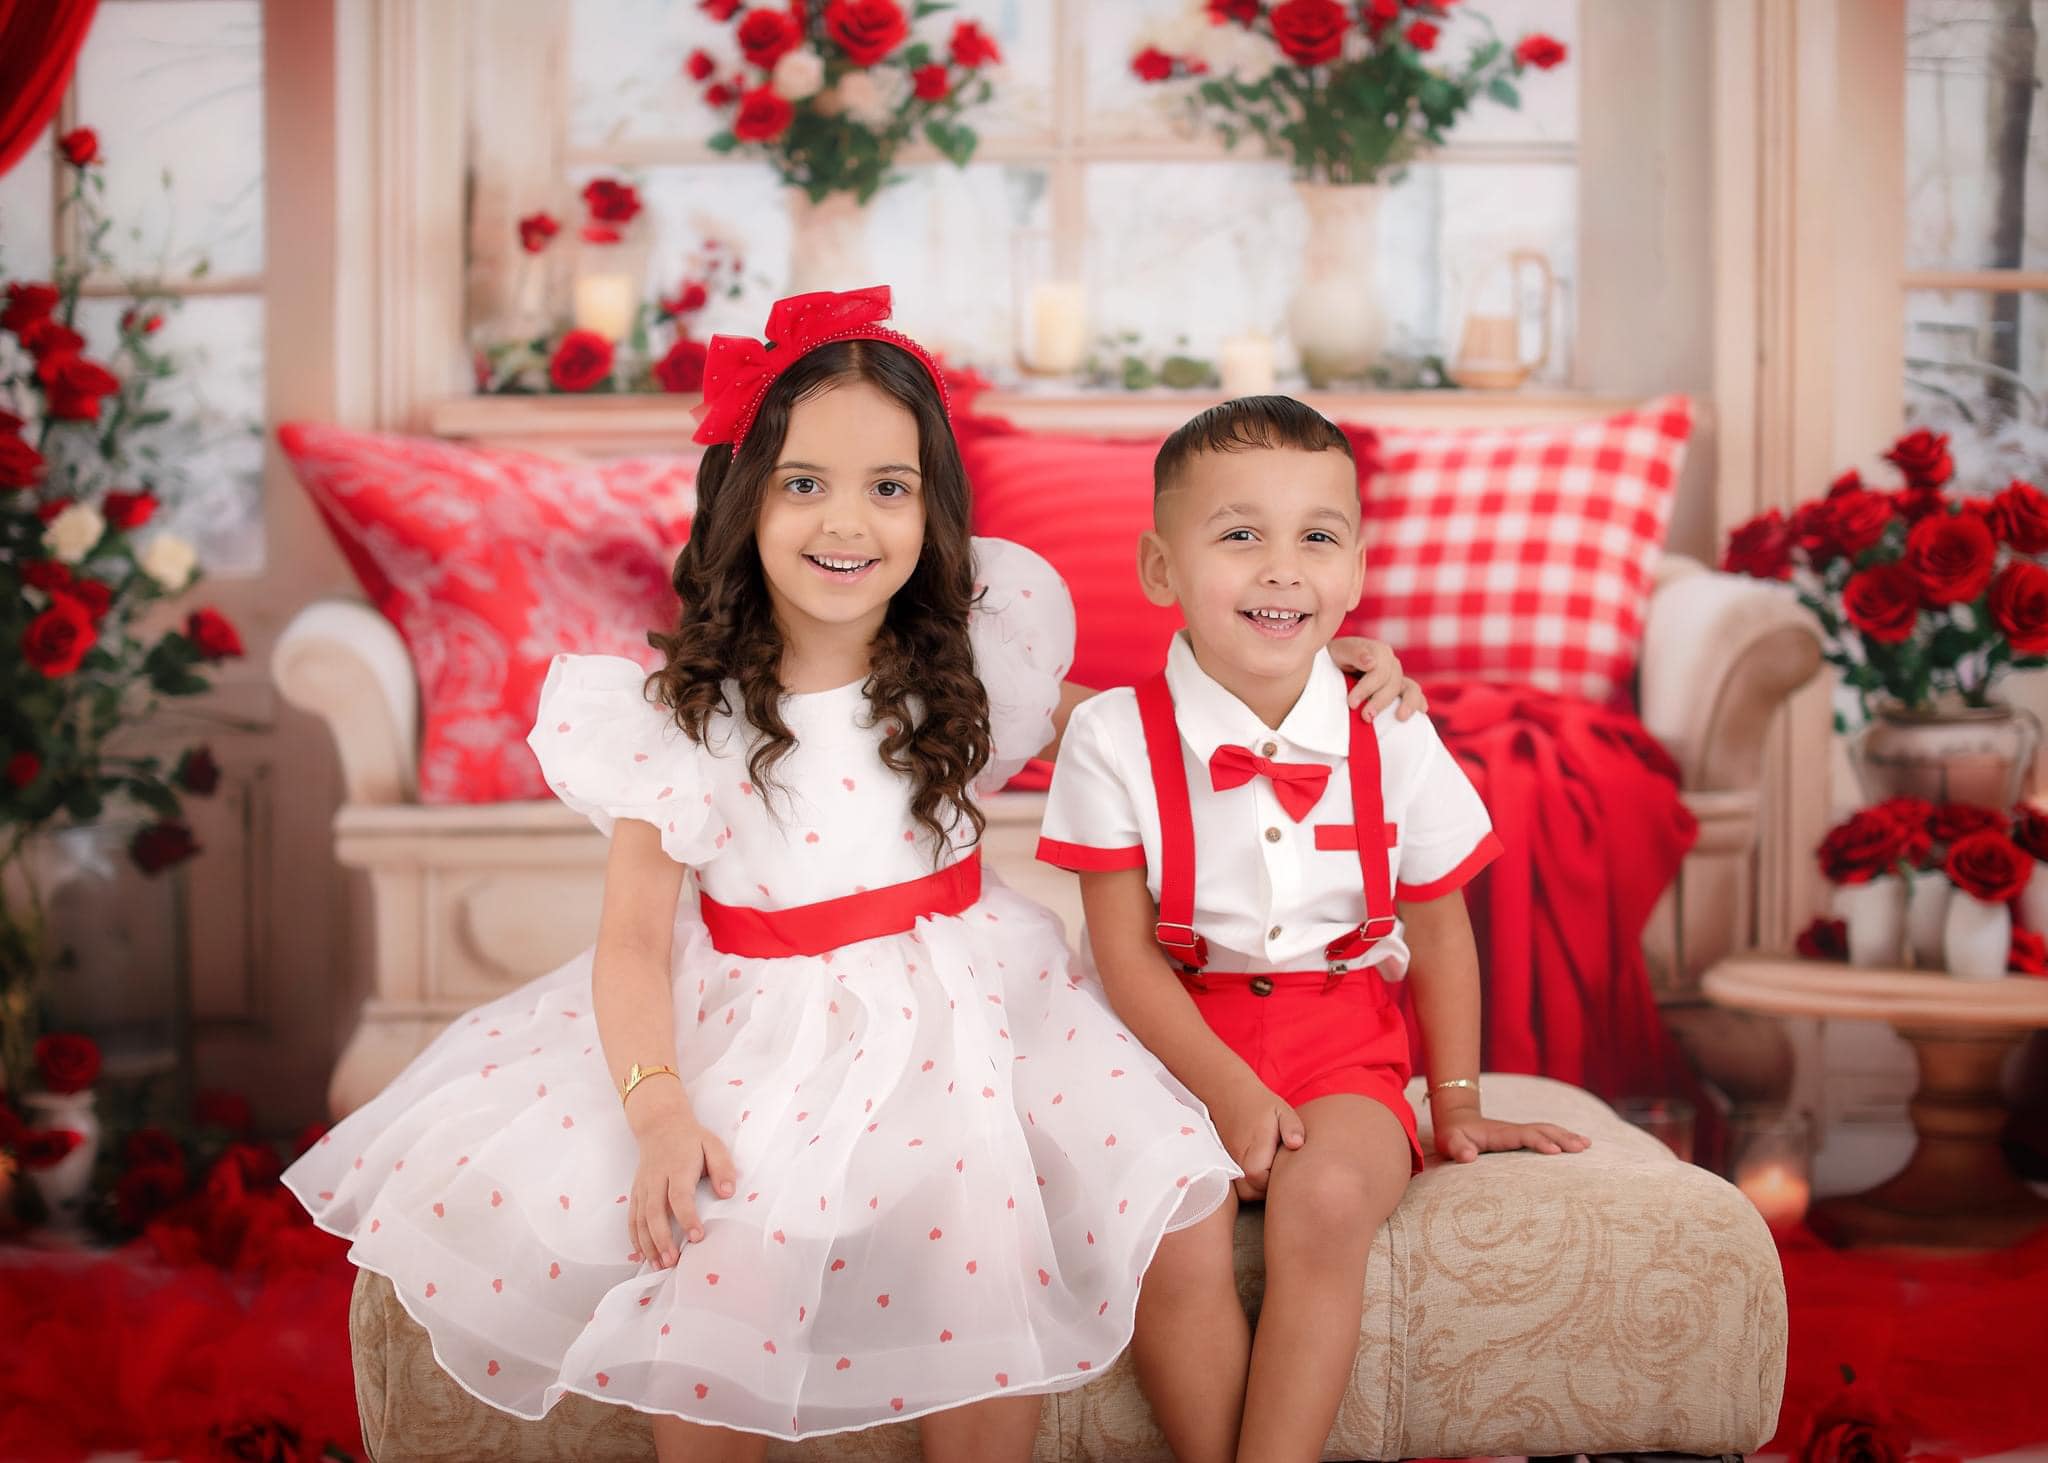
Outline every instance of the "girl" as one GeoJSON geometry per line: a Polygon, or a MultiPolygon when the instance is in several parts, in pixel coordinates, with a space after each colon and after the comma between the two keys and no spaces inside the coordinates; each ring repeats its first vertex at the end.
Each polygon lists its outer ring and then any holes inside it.
{"type": "Polygon", "coordinates": [[[673,575],[683,614],[655,676],[622,658],[557,656],[529,740],[556,794],[613,836],[595,950],[458,1020],[374,1101],[339,1124],[285,1175],[320,1225],[353,1240],[353,1262],[388,1276],[450,1375],[484,1402],[532,1419],[569,1391],[650,1411],[661,1458],[761,1458],[769,1437],[793,1439],[921,1416],[926,1456],[997,1461],[1030,1456],[1041,1394],[1085,1383],[1128,1344],[1140,1277],[1163,1236],[1212,1212],[1238,1173],[1192,1098],[1069,972],[1058,920],[984,876],[978,803],[1054,737],[1073,640],[1071,602],[1049,565],[1015,544],[969,539],[968,496],[936,364],[886,325],[887,289],[785,299],[769,317],[769,344],[725,336],[711,342],[696,518],[673,575]],[[699,906],[678,905],[686,865],[697,871],[699,906]]]}

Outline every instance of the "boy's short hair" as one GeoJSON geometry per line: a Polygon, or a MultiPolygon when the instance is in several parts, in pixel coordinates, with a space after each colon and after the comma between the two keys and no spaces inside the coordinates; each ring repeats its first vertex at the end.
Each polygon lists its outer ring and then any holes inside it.
{"type": "Polygon", "coordinates": [[[1166,437],[1154,460],[1154,498],[1167,491],[1194,458],[1205,453],[1258,449],[1335,450],[1355,460],[1351,445],[1343,432],[1319,412],[1294,398],[1282,395],[1255,395],[1226,400],[1199,413],[1166,437]]]}

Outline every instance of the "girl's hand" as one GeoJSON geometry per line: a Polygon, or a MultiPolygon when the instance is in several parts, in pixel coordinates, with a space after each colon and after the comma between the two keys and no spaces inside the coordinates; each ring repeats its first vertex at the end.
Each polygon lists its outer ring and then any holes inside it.
{"type": "Polygon", "coordinates": [[[1588,1138],[1548,1123],[1522,1124],[1489,1119],[1476,1111],[1448,1115],[1435,1122],[1435,1145],[1440,1155],[1461,1163],[1474,1162],[1481,1153],[1514,1151],[1524,1149],[1549,1154],[1585,1151],[1590,1145],[1588,1138]]]}
{"type": "Polygon", "coordinates": [[[705,1235],[695,1208],[696,1189],[700,1179],[709,1178],[718,1197],[730,1197],[736,1189],[734,1167],[724,1144],[690,1117],[658,1124],[639,1136],[639,1164],[630,1194],[629,1231],[633,1248],[661,1268],[673,1268],[680,1255],[670,1224],[671,1214],[690,1244],[700,1242],[705,1235]]]}
{"type": "Polygon", "coordinates": [[[1263,1200],[1278,1151],[1299,1149],[1305,1139],[1305,1128],[1297,1112],[1256,1078],[1247,1076],[1243,1084],[1212,1111],[1212,1117],[1225,1149],[1245,1172],[1232,1186],[1240,1200],[1263,1200]]]}
{"type": "Polygon", "coordinates": [[[1359,672],[1359,679],[1349,692],[1348,703],[1355,708],[1364,703],[1362,718],[1369,721],[1379,712],[1398,703],[1397,720],[1404,721],[1417,712],[1426,711],[1427,701],[1419,685],[1403,675],[1399,659],[1386,642],[1362,637],[1338,637],[1329,643],[1329,651],[1340,669],[1359,672]]]}

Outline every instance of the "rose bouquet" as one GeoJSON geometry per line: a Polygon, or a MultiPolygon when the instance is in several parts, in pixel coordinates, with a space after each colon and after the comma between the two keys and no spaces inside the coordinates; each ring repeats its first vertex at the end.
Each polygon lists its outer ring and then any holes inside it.
{"type": "Polygon", "coordinates": [[[98,209],[97,142],[82,128],[59,141],[70,170],[64,207],[78,212],[84,256],[57,261],[51,280],[7,282],[0,317],[0,1060],[10,1087],[24,1083],[39,1013],[38,983],[47,952],[29,840],[47,827],[91,823],[116,801],[138,805],[154,819],[134,835],[129,853],[146,872],[156,872],[198,851],[181,814],[181,795],[211,793],[220,771],[204,746],[171,759],[122,752],[118,735],[149,717],[162,698],[192,696],[210,688],[203,668],[243,652],[234,625],[210,607],[170,617],[166,603],[192,586],[199,572],[192,545],[154,524],[163,464],[147,434],[171,417],[155,394],[178,367],[154,340],[175,301],[136,286],[105,357],[90,351],[78,319],[81,288],[89,272],[113,268],[99,243],[110,223],[98,209]]]}
{"type": "Polygon", "coordinates": [[[708,143],[716,152],[750,151],[768,160],[786,184],[801,189],[813,203],[842,192],[863,203],[899,176],[892,169],[899,149],[920,136],[955,165],[964,165],[974,153],[978,137],[962,118],[992,95],[988,69],[1001,59],[997,43],[972,20],[956,21],[943,48],[912,34],[919,21],[953,8],[936,0],[917,0],[908,11],[895,0],[798,0],[743,8],[739,0],[699,0],[712,18],[732,25],[737,62],[696,49],[684,65],[709,106],[729,119],[708,143]]]}
{"type": "Polygon", "coordinates": [[[1886,455],[1903,477],[1896,487],[1871,487],[1853,470],[1839,476],[1824,497],[1801,504],[1788,516],[1774,509],[1734,529],[1721,562],[1724,570],[1790,582],[1821,625],[1825,656],[1840,672],[1866,718],[1876,693],[1908,709],[1927,709],[1946,697],[1983,708],[1998,678],[2008,669],[2048,667],[2048,570],[2040,561],[2048,549],[2048,495],[2017,478],[1994,496],[1955,497],[1947,490],[1955,472],[1946,437],[1922,429],[1900,438],[1886,455]]]}
{"type": "Polygon", "coordinates": [[[1426,147],[1440,146],[1457,119],[1482,95],[1511,108],[1520,104],[1515,80],[1526,70],[1555,68],[1566,59],[1566,47],[1546,35],[1530,34],[1510,48],[1469,8],[1458,12],[1486,26],[1486,34],[1457,65],[1440,62],[1438,47],[1454,0],[1364,0],[1357,5],[1321,0],[1193,0],[1188,14],[1143,34],[1130,62],[1134,75],[1149,83],[1185,85],[1188,111],[1213,127],[1231,148],[1246,137],[1256,137],[1270,155],[1288,158],[1300,180],[1361,185],[1392,177],[1426,147]]]}

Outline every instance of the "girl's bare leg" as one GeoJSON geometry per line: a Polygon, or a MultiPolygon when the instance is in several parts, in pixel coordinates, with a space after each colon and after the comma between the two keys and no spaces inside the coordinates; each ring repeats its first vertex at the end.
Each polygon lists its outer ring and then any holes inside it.
{"type": "Polygon", "coordinates": [[[1237,1201],[1233,1193],[1203,1221],[1165,1236],[1142,1280],[1132,1350],[1140,1386],[1178,1463],[1230,1463],[1236,1453],[1251,1347],[1250,1329],[1236,1289],[1233,1271],[1233,1240],[1237,1201]]]}
{"type": "Polygon", "coordinates": [[[921,1449],[925,1463],[1030,1463],[1039,1426],[1043,1398],[1035,1396],[999,1397],[930,1414],[921,1420],[921,1449]]]}
{"type": "Polygon", "coordinates": [[[761,1435],[694,1423],[670,1415],[655,1415],[652,1420],[657,1463],[761,1463],[766,1454],[768,1439],[761,1435]]]}

